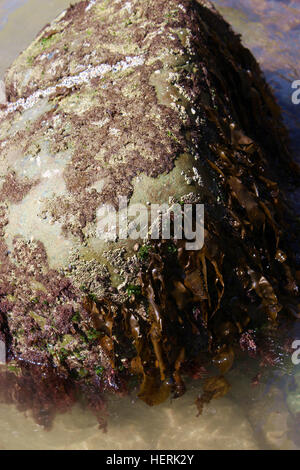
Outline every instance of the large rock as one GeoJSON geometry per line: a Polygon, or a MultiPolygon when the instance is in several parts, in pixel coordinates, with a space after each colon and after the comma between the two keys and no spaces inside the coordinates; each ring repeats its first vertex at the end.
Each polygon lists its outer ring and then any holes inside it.
{"type": "MultiPolygon", "coordinates": [[[[280,309],[280,292],[297,292],[284,239],[284,212],[276,179],[280,170],[289,175],[289,158],[280,113],[253,57],[208,1],[192,0],[83,1],[72,7],[44,29],[28,49],[19,56],[7,73],[5,82],[8,104],[1,104],[0,123],[1,218],[0,279],[1,338],[6,341],[8,357],[17,361],[16,367],[32,364],[55,368],[58,373],[83,381],[114,389],[120,388],[120,377],[138,373],[144,378],[140,396],[151,405],[166,399],[174,380],[179,395],[184,389],[179,373],[184,360],[197,357],[200,351],[213,350],[227,342],[226,332],[242,333],[245,329],[268,320],[275,322],[280,309]],[[201,251],[185,251],[183,242],[147,243],[130,240],[105,242],[97,236],[97,211],[105,204],[117,205],[119,195],[128,197],[129,203],[200,202],[205,204],[205,245],[201,251]]],[[[223,348],[222,360],[233,352],[223,348]]]]}

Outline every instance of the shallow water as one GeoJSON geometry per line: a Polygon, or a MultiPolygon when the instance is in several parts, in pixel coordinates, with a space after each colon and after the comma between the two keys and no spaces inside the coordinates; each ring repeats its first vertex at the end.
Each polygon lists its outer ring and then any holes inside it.
{"type": "Polygon", "coordinates": [[[78,404],[70,411],[64,414],[58,414],[51,429],[46,431],[34,421],[29,413],[22,413],[13,406],[0,403],[0,449],[32,449],[127,450],[151,449],[155,450],[232,449],[252,450],[257,449],[288,449],[295,450],[300,448],[299,423],[300,401],[300,381],[295,389],[295,377],[300,379],[300,367],[293,366],[289,356],[281,359],[275,368],[259,367],[259,362],[245,357],[239,359],[227,377],[232,387],[227,396],[213,401],[205,407],[202,415],[198,418],[195,401],[201,390],[201,380],[186,379],[188,391],[182,398],[168,401],[161,405],[151,408],[136,398],[136,393],[132,392],[130,396],[123,398],[110,395],[106,397],[109,415],[107,432],[100,431],[96,418],[90,411],[78,404]],[[258,385],[253,385],[253,379],[259,370],[263,373],[258,385]]]}
{"type": "MultiPolygon", "coordinates": [[[[293,81],[300,80],[300,0],[214,0],[214,4],[237,33],[241,34],[244,43],[252,52],[260,64],[267,80],[271,86],[282,109],[284,120],[290,132],[291,148],[295,159],[300,165],[300,105],[294,105],[291,98],[293,90],[292,85],[293,81]]],[[[300,214],[300,190],[290,194],[290,200],[299,218],[300,214]]]]}
{"type": "MultiPolygon", "coordinates": [[[[17,55],[27,47],[38,33],[47,23],[51,21],[71,3],[70,0],[0,0],[0,78],[4,76],[5,71],[17,55]]],[[[72,0],[73,5],[79,0],[72,0]]]]}
{"type": "Polygon", "coordinates": [[[300,107],[293,104],[291,98],[292,90],[291,85],[293,81],[300,79],[300,4],[299,0],[216,0],[215,3],[219,10],[233,27],[235,31],[242,35],[244,44],[252,51],[259,62],[269,83],[273,88],[281,106],[286,123],[290,129],[294,151],[300,163],[300,107]]]}
{"type": "MultiPolygon", "coordinates": [[[[206,407],[202,416],[198,418],[194,402],[201,390],[201,381],[189,381],[187,393],[180,399],[167,402],[155,408],[150,408],[136,398],[134,393],[126,398],[107,396],[109,415],[107,434],[99,431],[96,419],[91,413],[77,404],[71,412],[56,416],[51,431],[46,431],[34,422],[31,416],[17,410],[14,406],[0,404],[0,449],[273,449],[300,449],[300,429],[300,366],[293,366],[290,354],[277,353],[279,363],[276,368],[260,367],[257,361],[241,357],[228,376],[233,388],[226,397],[214,401],[206,407]],[[260,382],[256,387],[250,383],[260,369],[263,373],[260,382]]],[[[285,0],[217,0],[215,3],[237,32],[242,34],[244,43],[252,50],[259,61],[283,109],[286,122],[290,130],[294,155],[300,161],[300,132],[299,107],[293,105],[291,99],[291,82],[300,78],[300,72],[297,68],[300,61],[299,35],[300,29],[300,2],[285,0]]],[[[41,28],[69,4],[69,0],[0,0],[0,78],[18,53],[28,45],[41,28]]],[[[299,321],[287,334],[289,340],[300,339],[300,326],[299,321]]]]}

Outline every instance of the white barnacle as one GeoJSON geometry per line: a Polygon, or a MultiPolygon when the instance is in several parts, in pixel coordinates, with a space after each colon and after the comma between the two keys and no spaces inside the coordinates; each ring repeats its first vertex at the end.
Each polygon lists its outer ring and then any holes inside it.
{"type": "Polygon", "coordinates": [[[124,6],[123,9],[123,10],[127,10],[130,15],[132,12],[132,6],[131,2],[127,1],[124,6]]]}
{"type": "Polygon", "coordinates": [[[75,85],[79,86],[86,83],[90,82],[91,79],[96,78],[101,78],[111,71],[116,72],[123,71],[131,67],[136,67],[144,64],[144,58],[141,56],[132,56],[134,57],[127,56],[124,60],[117,63],[113,66],[107,64],[103,64],[93,67],[90,64],[87,69],[74,76],[64,77],[57,85],[49,87],[44,90],[39,90],[35,92],[30,96],[27,99],[21,98],[17,101],[13,103],[9,103],[4,111],[0,112],[0,117],[4,117],[8,114],[13,112],[20,107],[26,110],[32,108],[37,103],[39,99],[46,98],[54,94],[58,88],[62,87],[71,88],[75,85]]]}
{"type": "Polygon", "coordinates": [[[116,136],[120,134],[120,130],[116,128],[112,128],[109,130],[109,134],[113,136],[116,136]]]}
{"type": "Polygon", "coordinates": [[[95,6],[96,0],[90,0],[89,4],[88,5],[85,10],[86,12],[90,10],[93,6],[94,4],[95,6]]]}
{"type": "Polygon", "coordinates": [[[199,173],[197,168],[195,167],[193,167],[193,174],[194,172],[193,180],[199,184],[200,185],[204,184],[203,183],[201,176],[199,173]]]}
{"type": "Polygon", "coordinates": [[[180,9],[185,13],[186,13],[186,11],[185,7],[181,4],[179,4],[178,7],[180,9]]]}

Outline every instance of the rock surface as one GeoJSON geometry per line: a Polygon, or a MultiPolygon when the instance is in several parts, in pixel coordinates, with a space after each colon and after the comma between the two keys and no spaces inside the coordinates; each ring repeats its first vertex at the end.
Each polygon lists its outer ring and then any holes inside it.
{"type": "Polygon", "coordinates": [[[275,321],[281,309],[280,293],[298,294],[284,233],[285,211],[276,179],[280,168],[291,172],[286,136],[279,110],[253,57],[210,4],[204,0],[131,0],[97,0],[76,4],[45,28],[27,50],[22,53],[7,72],[5,83],[8,102],[0,109],[0,234],[0,320],[1,336],[18,372],[28,364],[42,365],[79,382],[115,390],[120,389],[123,375],[140,374],[143,378],[140,396],[149,404],[159,403],[167,397],[174,382],[177,396],[184,391],[180,370],[183,362],[210,348],[210,337],[223,347],[222,355],[228,354],[226,330],[215,326],[223,318],[237,335],[258,322],[275,321]],[[105,204],[117,205],[119,195],[129,197],[129,205],[136,203],[200,202],[206,204],[205,247],[199,252],[185,252],[183,242],[141,243],[136,253],[132,240],[105,242],[97,237],[97,211],[105,204]]]}

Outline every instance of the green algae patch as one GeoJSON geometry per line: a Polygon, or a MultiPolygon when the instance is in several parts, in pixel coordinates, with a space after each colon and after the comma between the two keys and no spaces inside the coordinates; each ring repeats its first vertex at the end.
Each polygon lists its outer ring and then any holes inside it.
{"type": "MultiPolygon", "coordinates": [[[[45,318],[40,315],[37,314],[33,312],[30,313],[31,316],[39,326],[40,328],[44,328],[47,322],[45,318]]],[[[32,301],[33,303],[38,303],[38,301],[39,300],[35,299],[33,300],[32,301]],[[35,300],[35,302],[33,301],[35,300]]]]}
{"type": "Polygon", "coordinates": [[[60,35],[57,33],[53,32],[53,34],[48,34],[48,35],[41,38],[39,42],[41,46],[43,51],[52,46],[60,39],[60,35]]]}
{"type": "Polygon", "coordinates": [[[147,201],[151,202],[151,204],[159,204],[168,203],[170,199],[179,200],[181,196],[192,193],[196,193],[199,188],[195,189],[194,182],[188,175],[193,175],[192,167],[194,160],[192,156],[187,154],[182,154],[175,162],[175,167],[170,173],[161,175],[156,178],[152,178],[146,175],[142,174],[133,180],[133,193],[131,197],[129,206],[135,204],[147,201]]]}

